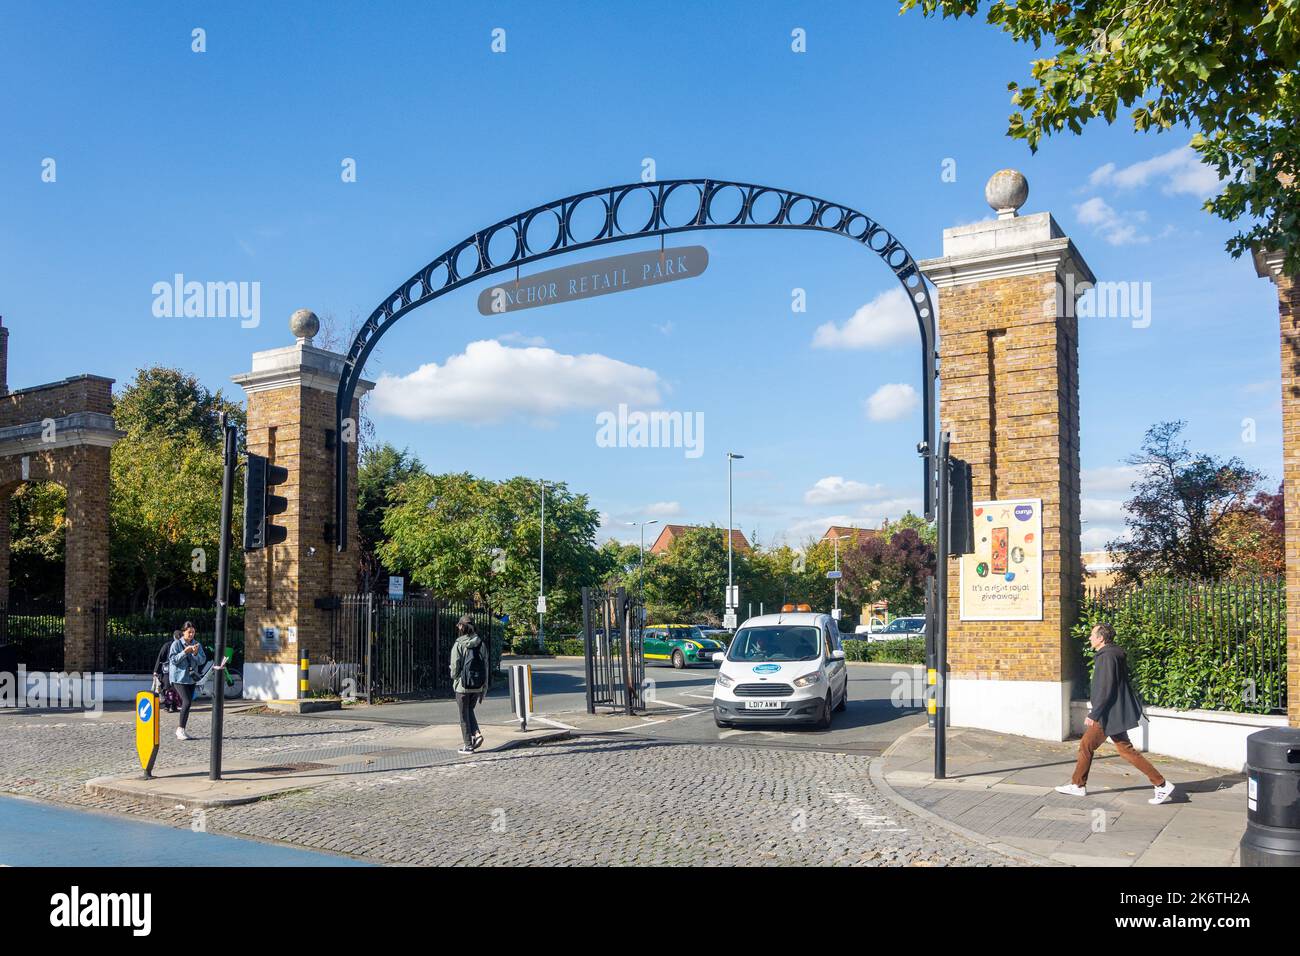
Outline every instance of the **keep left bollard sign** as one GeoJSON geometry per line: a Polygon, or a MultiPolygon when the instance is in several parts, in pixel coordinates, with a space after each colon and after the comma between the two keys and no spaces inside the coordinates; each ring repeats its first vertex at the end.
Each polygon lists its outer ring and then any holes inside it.
{"type": "Polygon", "coordinates": [[[146,778],[151,777],[160,742],[160,728],[158,716],[158,696],[150,691],[143,691],[136,694],[136,741],[137,753],[146,778]]]}

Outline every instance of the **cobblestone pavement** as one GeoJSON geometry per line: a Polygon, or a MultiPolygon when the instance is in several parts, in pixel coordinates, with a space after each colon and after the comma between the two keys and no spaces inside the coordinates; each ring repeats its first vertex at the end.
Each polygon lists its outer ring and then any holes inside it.
{"type": "MultiPolygon", "coordinates": [[[[868,777],[869,756],[674,742],[621,737],[583,738],[412,769],[358,773],[328,785],[242,806],[205,811],[201,821],[207,831],[277,841],[395,864],[491,865],[676,864],[713,865],[863,864],[874,865],[1002,865],[1005,858],[902,811],[875,790],[868,777]]],[[[134,771],[132,724],[120,714],[97,719],[9,714],[0,717],[0,791],[145,816],[188,827],[197,819],[189,810],[142,807],[123,798],[91,796],[82,786],[89,777],[134,771]]],[[[400,737],[417,731],[349,721],[229,714],[225,752],[229,757],[254,757],[314,750],[400,737]]],[[[194,714],[189,729],[201,738],[185,745],[165,736],[157,770],[204,762],[207,752],[208,715],[194,714]]]]}

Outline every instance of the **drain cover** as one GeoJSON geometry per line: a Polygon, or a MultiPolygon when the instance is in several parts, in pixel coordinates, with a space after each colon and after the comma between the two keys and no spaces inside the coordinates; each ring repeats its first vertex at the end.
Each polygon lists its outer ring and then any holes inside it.
{"type": "Polygon", "coordinates": [[[290,774],[314,770],[327,769],[329,765],[313,762],[299,762],[258,768],[259,773],[274,775],[290,774]]]}

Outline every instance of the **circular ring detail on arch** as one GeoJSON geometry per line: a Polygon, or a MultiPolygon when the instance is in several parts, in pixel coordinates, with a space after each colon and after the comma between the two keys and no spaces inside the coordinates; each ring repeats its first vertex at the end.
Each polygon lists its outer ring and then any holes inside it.
{"type": "MultiPolygon", "coordinates": [[[[366,361],[383,333],[401,316],[473,281],[551,257],[620,241],[692,231],[751,229],[794,229],[842,236],[872,252],[899,280],[917,319],[922,346],[923,444],[926,450],[926,511],[930,518],[934,439],[935,385],[938,374],[934,312],[928,288],[914,259],[894,234],[865,214],[847,206],[789,189],[716,179],[680,179],[618,185],[567,196],[508,217],[460,240],[397,286],[365,320],[348,349],[336,399],[336,424],[339,436],[366,361]],[[650,204],[643,223],[641,215],[618,216],[624,202],[644,196],[650,204]],[[738,197],[738,212],[713,208],[717,194],[738,197]],[[597,220],[577,223],[584,240],[574,238],[574,213],[580,209],[587,215],[598,209],[597,220]],[[489,252],[487,245],[492,238],[513,232],[515,241],[489,252]],[[531,229],[537,222],[549,222],[553,216],[555,228],[531,229]]],[[[347,460],[340,441],[336,445],[336,543],[339,550],[346,549],[347,460]]]]}

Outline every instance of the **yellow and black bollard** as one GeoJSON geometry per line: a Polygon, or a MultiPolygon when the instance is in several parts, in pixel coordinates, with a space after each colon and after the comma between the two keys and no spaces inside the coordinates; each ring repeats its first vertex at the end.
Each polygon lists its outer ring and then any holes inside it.
{"type": "Polygon", "coordinates": [[[158,716],[158,696],[150,691],[143,691],[136,694],[136,749],[143,772],[144,779],[151,779],[160,743],[160,724],[158,716]]]}
{"type": "Polygon", "coordinates": [[[309,672],[310,666],[309,653],[305,648],[300,652],[299,671],[299,686],[298,699],[306,699],[309,694],[309,672]]]}

